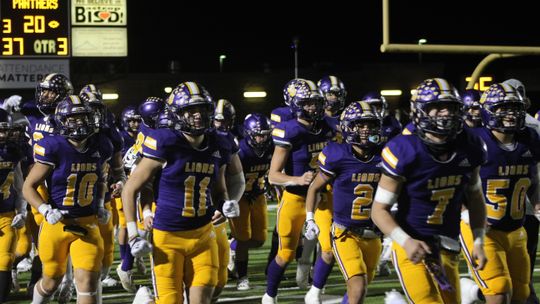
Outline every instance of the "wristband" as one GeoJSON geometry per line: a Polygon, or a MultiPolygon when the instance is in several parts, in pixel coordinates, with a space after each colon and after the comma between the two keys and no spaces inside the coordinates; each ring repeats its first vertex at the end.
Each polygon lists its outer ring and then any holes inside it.
{"type": "Polygon", "coordinates": [[[306,221],[310,220],[314,220],[314,212],[306,212],[306,221]]]}
{"type": "Polygon", "coordinates": [[[374,198],[374,201],[385,205],[392,205],[397,201],[398,195],[393,192],[392,192],[380,187],[378,187],[374,198]]]}
{"type": "Polygon", "coordinates": [[[402,228],[398,226],[399,227],[394,228],[390,234],[389,237],[398,244],[402,247],[403,247],[406,241],[411,238],[402,228]]]}
{"type": "Polygon", "coordinates": [[[143,219],[146,219],[148,217],[154,217],[154,213],[149,209],[145,209],[144,211],[143,209],[143,219]]]}
{"type": "Polygon", "coordinates": [[[131,239],[135,237],[140,236],[138,235],[137,224],[133,221],[126,223],[128,235],[128,238],[131,239]]]}

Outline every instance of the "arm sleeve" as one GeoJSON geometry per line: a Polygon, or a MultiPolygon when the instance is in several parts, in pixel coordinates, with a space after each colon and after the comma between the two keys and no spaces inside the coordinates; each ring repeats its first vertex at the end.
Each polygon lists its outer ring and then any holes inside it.
{"type": "Polygon", "coordinates": [[[57,145],[55,145],[49,140],[54,137],[46,137],[34,144],[33,148],[34,156],[35,161],[50,165],[56,167],[58,160],[56,149],[57,145]]]}

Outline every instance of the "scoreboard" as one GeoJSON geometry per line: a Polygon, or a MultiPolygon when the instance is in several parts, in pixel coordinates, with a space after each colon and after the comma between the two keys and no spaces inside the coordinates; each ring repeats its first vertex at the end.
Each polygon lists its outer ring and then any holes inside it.
{"type": "Polygon", "coordinates": [[[60,58],[69,57],[71,48],[70,43],[69,0],[0,0],[0,58],[17,58],[21,57],[40,58],[60,58]]]}

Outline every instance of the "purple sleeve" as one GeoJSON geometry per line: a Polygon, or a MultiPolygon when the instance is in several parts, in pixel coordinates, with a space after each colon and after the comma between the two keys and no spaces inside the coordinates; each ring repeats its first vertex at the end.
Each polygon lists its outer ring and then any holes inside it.
{"type": "Polygon", "coordinates": [[[56,147],[59,146],[51,142],[54,137],[45,137],[38,142],[34,144],[33,148],[34,154],[34,158],[36,162],[39,162],[53,166],[56,166],[58,162],[58,159],[56,151],[56,147]]]}

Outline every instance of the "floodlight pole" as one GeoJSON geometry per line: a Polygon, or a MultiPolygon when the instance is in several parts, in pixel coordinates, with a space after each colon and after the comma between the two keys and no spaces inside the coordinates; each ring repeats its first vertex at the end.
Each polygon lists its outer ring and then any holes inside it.
{"type": "Polygon", "coordinates": [[[298,51],[299,41],[298,37],[294,37],[293,39],[293,43],[292,47],[294,48],[294,78],[298,78],[298,51]]]}

